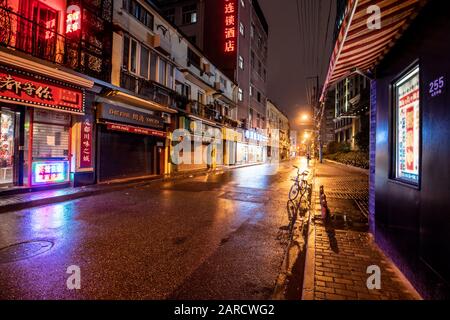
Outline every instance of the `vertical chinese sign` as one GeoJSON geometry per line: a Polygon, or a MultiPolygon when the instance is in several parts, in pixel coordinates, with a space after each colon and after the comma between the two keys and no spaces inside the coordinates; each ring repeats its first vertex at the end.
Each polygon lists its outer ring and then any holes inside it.
{"type": "Polygon", "coordinates": [[[397,149],[396,162],[397,170],[396,177],[400,179],[405,180],[414,184],[419,184],[419,178],[420,142],[420,107],[419,68],[417,68],[403,78],[396,84],[397,96],[397,149]]]}
{"type": "Polygon", "coordinates": [[[224,31],[225,35],[224,40],[225,38],[224,49],[225,53],[233,53],[236,51],[237,43],[237,13],[236,0],[224,0],[224,31]]]}
{"type": "Polygon", "coordinates": [[[92,149],[92,140],[93,126],[91,118],[88,114],[83,119],[81,126],[81,135],[80,140],[81,144],[80,151],[80,168],[84,169],[93,168],[92,149]]]}

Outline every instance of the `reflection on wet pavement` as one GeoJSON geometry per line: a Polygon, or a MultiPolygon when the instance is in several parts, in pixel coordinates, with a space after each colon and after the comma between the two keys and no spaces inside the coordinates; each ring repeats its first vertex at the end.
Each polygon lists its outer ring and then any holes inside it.
{"type": "MultiPolygon", "coordinates": [[[[275,283],[285,248],[279,236],[280,228],[287,224],[285,202],[291,182],[289,178],[295,174],[292,161],[280,164],[269,164],[236,169],[223,173],[169,182],[159,182],[115,192],[47,206],[0,214],[0,257],[3,248],[30,241],[40,241],[52,243],[51,249],[38,251],[33,257],[12,261],[0,260],[0,299],[162,299],[171,297],[184,298],[240,298],[247,299],[267,298],[275,283]],[[73,264],[81,267],[82,290],[68,290],[66,286],[67,275],[65,270],[73,264]]],[[[36,246],[24,247],[19,250],[35,250],[36,246]]]]}

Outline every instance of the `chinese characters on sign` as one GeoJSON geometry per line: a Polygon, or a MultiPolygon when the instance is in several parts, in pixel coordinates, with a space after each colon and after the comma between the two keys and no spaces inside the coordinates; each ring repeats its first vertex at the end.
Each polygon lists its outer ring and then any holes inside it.
{"type": "Polygon", "coordinates": [[[419,170],[420,148],[420,104],[419,81],[419,68],[415,69],[396,84],[397,96],[397,146],[396,165],[397,169],[396,176],[398,178],[415,184],[419,184],[419,170]]]}
{"type": "Polygon", "coordinates": [[[37,161],[32,163],[32,185],[42,185],[59,183],[63,183],[69,181],[69,161],[37,161]]]}
{"type": "Polygon", "coordinates": [[[81,137],[80,142],[81,140],[80,155],[80,168],[84,169],[93,167],[92,158],[92,133],[93,129],[92,126],[92,122],[89,116],[85,116],[82,122],[81,127],[81,137]]]}
{"type": "Polygon", "coordinates": [[[230,53],[235,52],[236,48],[236,4],[235,0],[224,0],[225,26],[225,44],[224,49],[226,53],[230,53]]]}
{"type": "Polygon", "coordinates": [[[81,22],[81,12],[79,6],[75,5],[71,5],[67,8],[66,25],[66,34],[69,33],[75,32],[79,30],[80,30],[81,22]]]}
{"type": "Polygon", "coordinates": [[[14,103],[15,102],[27,103],[27,104],[59,109],[79,113],[83,113],[83,90],[68,88],[49,82],[44,82],[36,81],[30,77],[20,75],[16,75],[8,73],[4,73],[0,71],[0,100],[3,99],[14,103]]]}

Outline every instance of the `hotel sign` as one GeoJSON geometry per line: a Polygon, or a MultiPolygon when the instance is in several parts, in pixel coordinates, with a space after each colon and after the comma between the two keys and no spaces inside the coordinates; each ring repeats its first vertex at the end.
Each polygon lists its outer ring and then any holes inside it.
{"type": "Polygon", "coordinates": [[[17,74],[12,72],[6,72],[0,69],[0,100],[5,100],[11,103],[23,103],[29,105],[51,108],[82,114],[84,113],[84,92],[80,89],[71,87],[64,83],[47,79],[43,77],[24,73],[17,74]]]}
{"type": "Polygon", "coordinates": [[[225,38],[224,49],[225,53],[232,53],[236,51],[237,43],[237,33],[236,29],[237,23],[237,5],[235,0],[224,0],[224,40],[225,38]]]}

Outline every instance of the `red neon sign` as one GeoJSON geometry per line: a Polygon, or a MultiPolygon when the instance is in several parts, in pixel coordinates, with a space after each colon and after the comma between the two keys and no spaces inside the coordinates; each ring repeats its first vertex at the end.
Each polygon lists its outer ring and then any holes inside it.
{"type": "Polygon", "coordinates": [[[230,53],[235,52],[236,48],[236,2],[233,0],[224,0],[224,12],[225,16],[224,20],[225,28],[224,32],[225,34],[225,42],[224,49],[226,53],[230,53]]]}
{"type": "Polygon", "coordinates": [[[45,39],[50,39],[54,37],[55,33],[56,19],[51,19],[45,23],[46,26],[45,39]]]}
{"type": "Polygon", "coordinates": [[[66,34],[69,33],[75,32],[81,29],[81,11],[79,6],[75,5],[71,5],[67,8],[66,25],[66,34]]]}
{"type": "Polygon", "coordinates": [[[66,87],[53,82],[37,80],[30,76],[0,71],[0,100],[5,100],[14,103],[27,103],[27,104],[69,111],[77,113],[84,113],[84,102],[83,91],[78,89],[66,87]]]}

